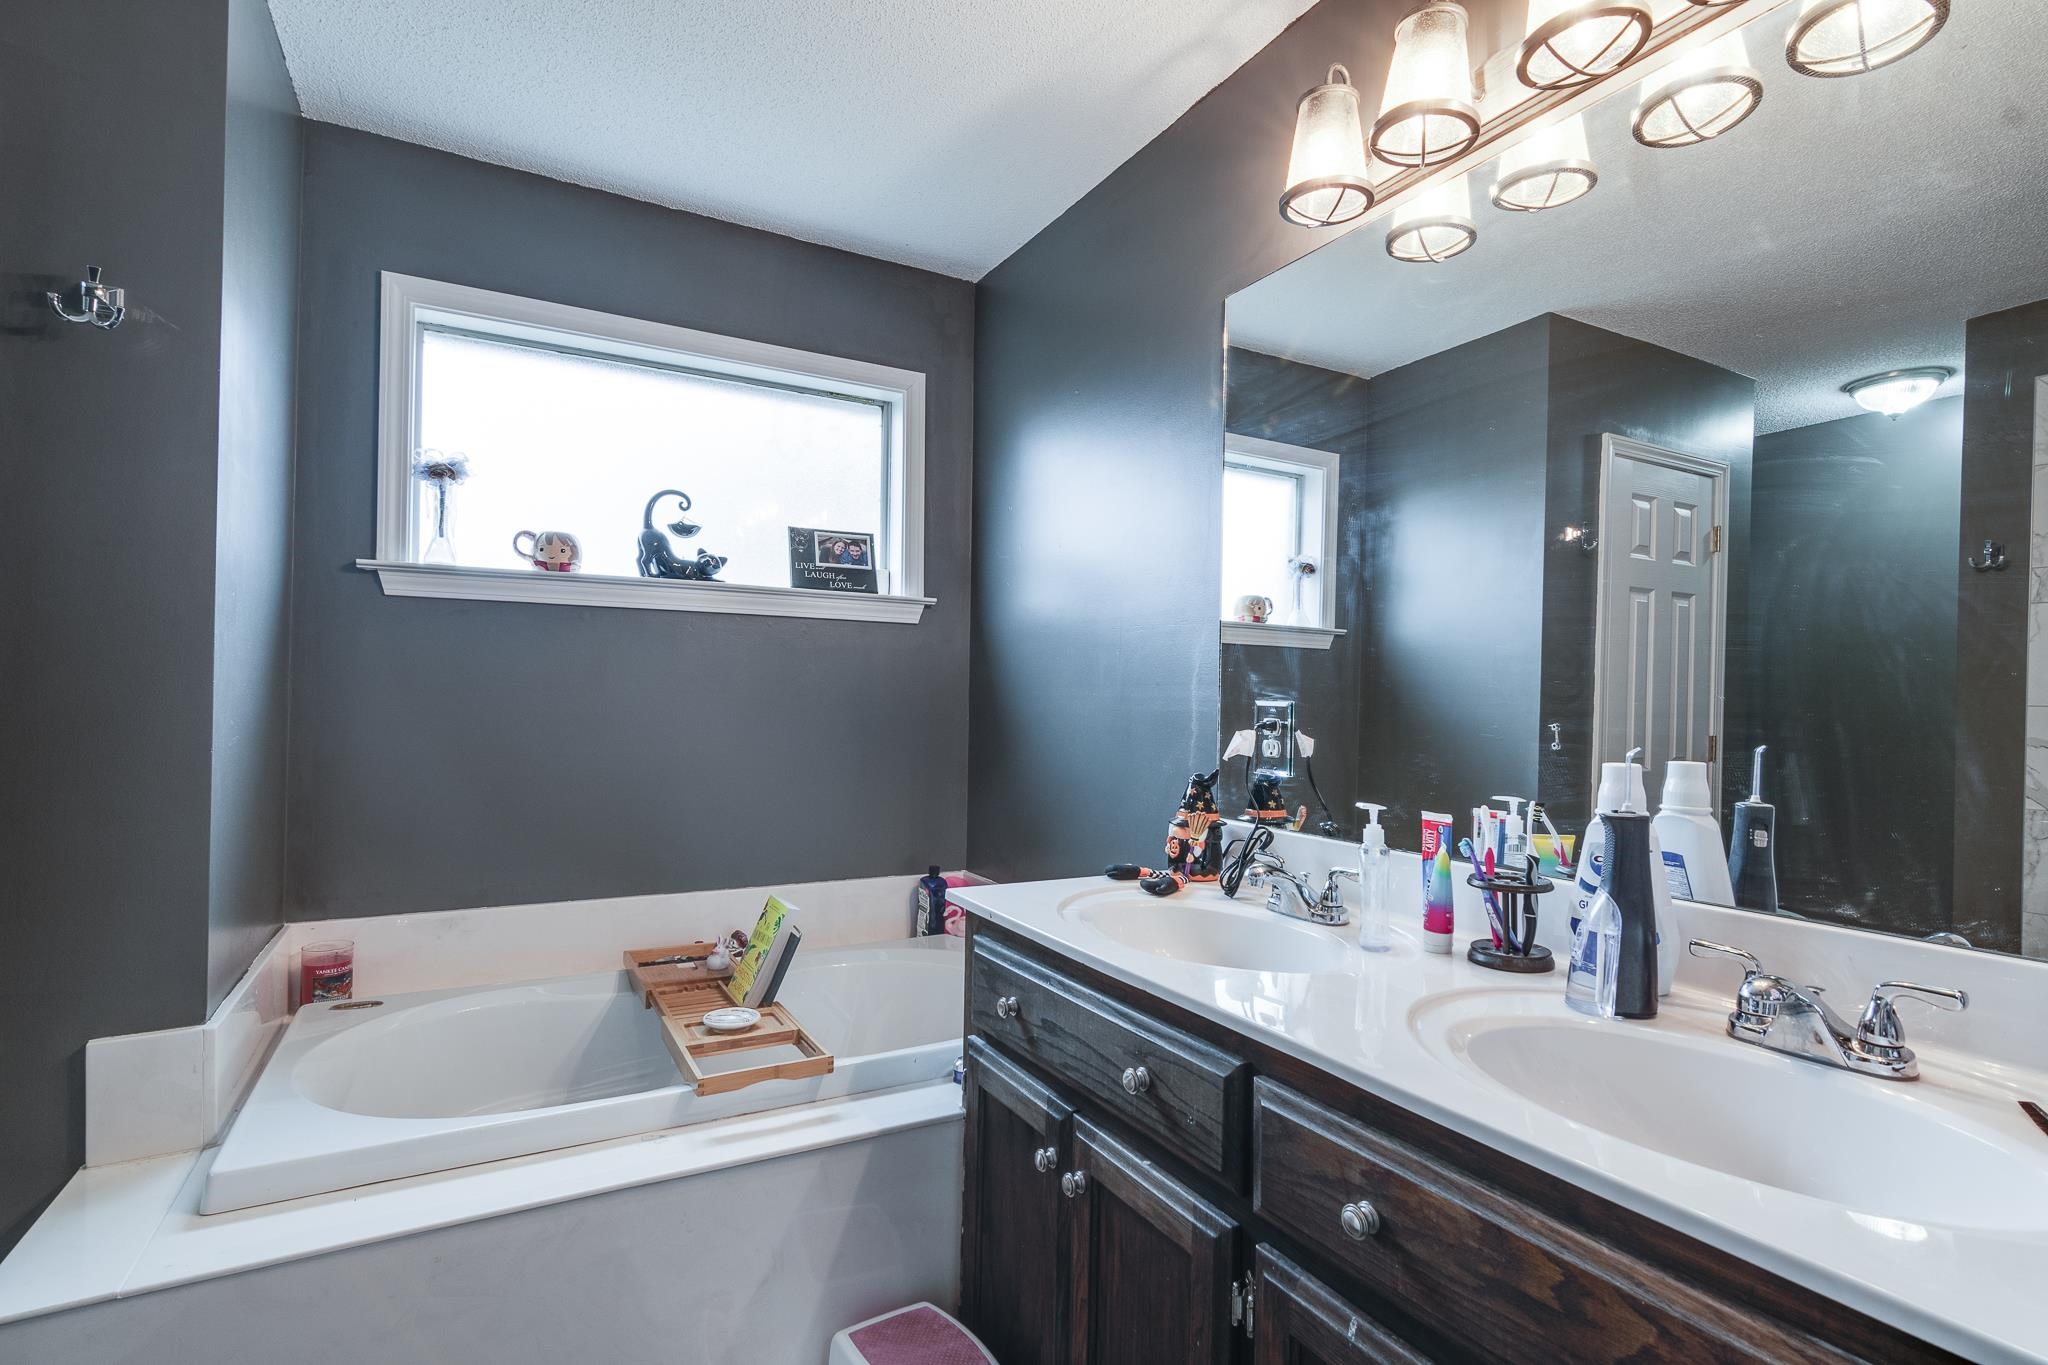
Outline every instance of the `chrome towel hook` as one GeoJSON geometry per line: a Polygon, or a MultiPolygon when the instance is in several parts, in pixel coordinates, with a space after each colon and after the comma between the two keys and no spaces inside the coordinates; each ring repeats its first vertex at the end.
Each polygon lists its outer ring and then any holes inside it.
{"type": "Polygon", "coordinates": [[[2003,544],[1987,538],[1983,543],[1981,559],[1973,556],[1966,561],[1970,568],[1980,573],[2006,569],[2009,561],[2003,544]]]}
{"type": "Polygon", "coordinates": [[[68,307],[64,296],[54,291],[46,293],[46,298],[53,311],[68,322],[87,323],[108,330],[118,327],[125,317],[125,290],[107,286],[102,282],[100,266],[87,266],[86,278],[77,285],[78,307],[75,311],[68,307]]]}

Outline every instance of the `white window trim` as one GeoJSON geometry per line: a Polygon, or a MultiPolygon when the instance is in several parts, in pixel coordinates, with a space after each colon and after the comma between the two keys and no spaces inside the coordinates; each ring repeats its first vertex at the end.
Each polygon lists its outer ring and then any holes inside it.
{"type": "Polygon", "coordinates": [[[1296,648],[1314,650],[1328,650],[1336,638],[1347,634],[1343,629],[1312,626],[1293,626],[1274,623],[1255,623],[1223,620],[1220,624],[1220,643],[1296,648]]]}
{"type": "Polygon", "coordinates": [[[934,599],[924,596],[924,478],[925,377],[922,373],[396,273],[382,272],[379,380],[377,552],[356,566],[378,574],[385,595],[915,623],[934,599]],[[410,465],[418,443],[417,339],[422,323],[469,327],[546,342],[579,344],[601,353],[686,363],[702,371],[787,384],[794,377],[891,406],[889,483],[883,539],[895,594],[886,596],[748,585],[424,564],[410,560],[417,502],[410,465]]]}
{"type": "Polygon", "coordinates": [[[1335,627],[1335,590],[1333,565],[1339,548],[1339,456],[1335,453],[1230,432],[1225,439],[1225,462],[1272,467],[1292,472],[1306,468],[1314,473],[1320,486],[1321,530],[1318,573],[1319,622],[1305,625],[1259,624],[1229,620],[1219,621],[1221,643],[1327,650],[1344,631],[1335,627]]]}

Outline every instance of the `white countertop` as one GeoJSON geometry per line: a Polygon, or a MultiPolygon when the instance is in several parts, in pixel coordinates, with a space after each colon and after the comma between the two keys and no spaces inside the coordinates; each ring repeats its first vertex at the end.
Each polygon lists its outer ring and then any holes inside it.
{"type": "MultiPolygon", "coordinates": [[[[960,888],[953,897],[987,920],[1105,974],[1266,1044],[1449,1128],[1969,1359],[2048,1362],[2048,1320],[2032,1297],[2048,1276],[2048,1227],[1962,1227],[1857,1209],[1724,1173],[1619,1139],[1545,1108],[1456,1058],[1442,1038],[1444,1020],[1473,1005],[1508,1004],[1541,1022],[1604,1030],[1654,1029],[1686,1048],[1734,1047],[1852,1104],[1933,1106],[1947,1122],[2013,1154],[2026,1177],[2038,1167],[2041,1190],[2024,1192],[2048,1207],[2048,1139],[2020,1113],[2016,1098],[2048,1098],[2048,1071],[2031,1058],[1987,1057],[1948,1044],[1967,1035],[1955,1024],[1912,1032],[1924,1075],[1912,1084],[1874,1079],[1767,1053],[1725,1037],[1725,1020],[1740,969],[1684,958],[1677,988],[1652,1022],[1602,1021],[1578,1017],[1562,1003],[1562,975],[1515,977],[1474,967],[1461,956],[1469,922],[1460,911],[1459,954],[1429,955],[1399,916],[1392,953],[1363,954],[1348,930],[1321,929],[1269,915],[1255,891],[1232,903],[1212,887],[1193,887],[1164,904],[1199,903],[1329,937],[1329,967],[1314,973],[1253,971],[1169,959],[1117,941],[1059,907],[1071,897],[1112,885],[1099,878],[960,888]]],[[[2042,965],[1682,903],[1680,931],[1753,947],[1775,969],[1774,954],[1800,951],[1849,966],[1835,974],[1810,973],[1846,992],[1874,960],[1923,968],[1914,979],[1971,986],[1974,1033],[1993,1027],[2001,993],[2015,994],[2013,1023],[2031,1025],[2048,972],[2042,965]]],[[[1828,1161],[1826,1142],[1811,1138],[1812,1151],[1787,1160],[1828,1161]]],[[[2025,1047],[2041,1056],[2042,1034],[2034,1030],[2025,1047]]],[[[1788,1130],[1788,1151],[1803,1140],[1788,1130]]]]}

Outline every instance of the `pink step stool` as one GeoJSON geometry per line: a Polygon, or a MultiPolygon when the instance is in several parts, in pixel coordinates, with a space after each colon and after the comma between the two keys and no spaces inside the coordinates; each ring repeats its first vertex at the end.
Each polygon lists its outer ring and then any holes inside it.
{"type": "Polygon", "coordinates": [[[997,1365],[995,1359],[977,1339],[948,1314],[929,1303],[918,1303],[862,1322],[839,1332],[833,1339],[827,1365],[997,1365]]]}

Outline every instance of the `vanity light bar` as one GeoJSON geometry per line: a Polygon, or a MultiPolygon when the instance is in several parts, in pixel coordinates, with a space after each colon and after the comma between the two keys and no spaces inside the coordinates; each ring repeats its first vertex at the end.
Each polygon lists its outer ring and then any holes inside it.
{"type": "MultiPolygon", "coordinates": [[[[1636,61],[1687,48],[1680,60],[1645,81],[1632,128],[1638,141],[1650,147],[1689,147],[1727,133],[1747,119],[1763,100],[1763,78],[1748,62],[1740,32],[1746,21],[1775,7],[1775,0],[1688,0],[1658,23],[1648,5],[1627,0],[1528,0],[1527,37],[1486,65],[1487,74],[1506,62],[1518,84],[1530,93],[1483,117],[1469,59],[1467,14],[1455,0],[1425,0],[1399,24],[1379,116],[1355,156],[1358,93],[1342,66],[1301,98],[1281,213],[1287,222],[1306,227],[1347,226],[1384,211],[1433,178],[1474,171],[1492,147],[1523,130],[1570,118],[1602,96],[1601,84],[1636,61]],[[1373,184],[1373,160],[1388,174],[1373,184]]],[[[1952,0],[1805,0],[1787,42],[1787,65],[1799,73],[1824,77],[1860,74],[1901,60],[1930,42],[1946,22],[1952,0]]],[[[1490,192],[1491,201],[1502,210],[1524,212],[1554,208],[1583,197],[1598,183],[1597,169],[1584,157],[1541,157],[1508,149],[1490,192]]],[[[1438,261],[1469,249],[1477,229],[1454,251],[1411,249],[1393,253],[1403,260],[1438,261]]]]}

